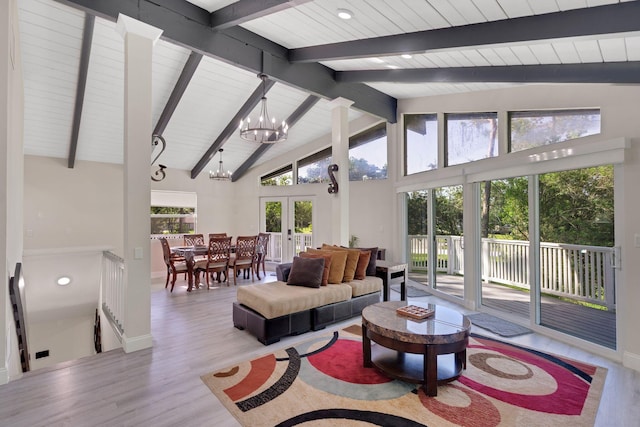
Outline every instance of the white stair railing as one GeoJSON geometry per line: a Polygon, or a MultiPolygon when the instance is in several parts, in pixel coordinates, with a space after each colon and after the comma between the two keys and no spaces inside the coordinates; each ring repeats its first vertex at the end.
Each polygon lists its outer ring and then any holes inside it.
{"type": "Polygon", "coordinates": [[[101,278],[102,300],[102,308],[104,313],[120,334],[121,336],[124,332],[125,293],[124,272],[124,260],[118,256],[109,251],[103,251],[103,261],[101,278]]]}

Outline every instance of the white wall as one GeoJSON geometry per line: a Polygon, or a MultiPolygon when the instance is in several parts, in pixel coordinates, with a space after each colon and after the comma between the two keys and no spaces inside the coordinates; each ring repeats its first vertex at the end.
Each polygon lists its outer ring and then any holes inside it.
{"type": "MultiPolygon", "coordinates": [[[[640,299],[640,288],[638,280],[640,273],[640,248],[634,246],[633,236],[640,233],[640,224],[635,213],[640,210],[640,201],[638,185],[640,181],[640,128],[637,121],[640,116],[640,87],[617,85],[535,85],[465,94],[431,97],[399,101],[399,113],[433,113],[487,111],[498,113],[513,110],[600,107],[602,123],[601,134],[582,138],[581,142],[598,142],[623,137],[629,138],[630,146],[625,155],[624,171],[621,177],[624,186],[621,197],[616,199],[616,241],[621,246],[622,268],[618,277],[617,289],[618,343],[620,350],[618,355],[628,367],[640,371],[640,336],[635,332],[640,321],[640,312],[634,307],[640,299]]],[[[406,189],[439,185],[467,168],[481,169],[482,161],[445,170],[427,172],[397,179],[396,187],[406,189]]],[[[402,146],[398,145],[398,156],[402,159],[402,146]]],[[[506,159],[504,166],[510,165],[506,159]]]]}
{"type": "Polygon", "coordinates": [[[2,165],[0,169],[0,206],[5,208],[0,210],[0,243],[0,261],[0,278],[3,284],[0,293],[0,385],[22,375],[19,360],[15,327],[8,294],[8,280],[14,273],[16,263],[21,261],[23,242],[21,232],[22,227],[23,127],[24,104],[22,71],[18,25],[18,9],[16,0],[0,1],[0,161],[2,165]]]}
{"type": "Polygon", "coordinates": [[[31,370],[44,368],[62,362],[80,358],[95,354],[93,336],[94,320],[93,316],[84,316],[60,319],[55,321],[39,322],[32,322],[29,327],[30,341],[31,364],[31,370]],[[34,359],[37,351],[49,350],[49,357],[34,359]]]}

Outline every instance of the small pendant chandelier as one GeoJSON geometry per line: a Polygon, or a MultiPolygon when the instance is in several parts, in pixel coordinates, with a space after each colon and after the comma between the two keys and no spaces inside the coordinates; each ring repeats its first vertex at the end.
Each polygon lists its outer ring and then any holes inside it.
{"type": "Polygon", "coordinates": [[[281,125],[277,126],[275,117],[270,119],[267,107],[266,88],[265,88],[267,76],[262,73],[257,76],[262,80],[263,95],[261,99],[260,115],[257,120],[252,121],[250,117],[241,120],[239,129],[241,138],[247,141],[270,144],[285,141],[287,137],[288,127],[287,123],[283,120],[281,125]]]}
{"type": "Polygon", "coordinates": [[[209,171],[209,178],[213,180],[226,181],[230,180],[231,178],[231,173],[232,172],[228,171],[225,172],[223,166],[222,155],[223,149],[221,148],[218,150],[220,154],[219,166],[217,171],[209,171]]]}

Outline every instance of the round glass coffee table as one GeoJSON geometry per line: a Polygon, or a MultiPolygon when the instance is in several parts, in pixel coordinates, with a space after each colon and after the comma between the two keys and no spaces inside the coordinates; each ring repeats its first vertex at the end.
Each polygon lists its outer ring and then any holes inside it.
{"type": "Polygon", "coordinates": [[[466,366],[466,353],[471,325],[469,319],[457,311],[440,305],[416,303],[410,304],[435,310],[431,316],[421,320],[411,318],[396,312],[398,308],[408,305],[406,301],[387,301],[367,306],[362,313],[362,326],[364,367],[374,366],[390,377],[413,383],[423,384],[425,392],[428,396],[437,396],[437,385],[457,379],[466,366]]]}

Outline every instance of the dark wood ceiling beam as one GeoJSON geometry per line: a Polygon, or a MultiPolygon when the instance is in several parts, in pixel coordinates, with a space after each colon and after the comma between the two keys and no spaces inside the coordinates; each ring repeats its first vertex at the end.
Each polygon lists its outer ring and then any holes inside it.
{"type": "Polygon", "coordinates": [[[193,51],[187,60],[170,96],[156,125],[153,132],[154,135],[162,135],[179,102],[187,88],[202,58],[202,54],[193,51]]]}
{"type": "Polygon", "coordinates": [[[95,16],[86,13],[84,25],[81,52],[75,102],[71,136],[68,160],[68,168],[74,168],[75,164],[81,120],[88,73],[88,69],[91,52],[93,34],[94,30],[95,16]]]}
{"type": "Polygon", "coordinates": [[[56,0],[61,3],[78,8],[111,20],[116,20],[119,12],[163,30],[162,38],[190,49],[256,73],[264,72],[272,79],[315,95],[328,99],[343,97],[355,102],[351,107],[385,119],[392,123],[396,123],[397,100],[364,84],[358,83],[339,83],[334,80],[333,70],[320,64],[291,64],[288,60],[287,49],[252,33],[231,28],[236,31],[212,31],[208,21],[203,23],[201,14],[195,13],[188,7],[189,16],[183,15],[175,4],[184,2],[164,0],[56,0]]]}
{"type": "Polygon", "coordinates": [[[419,54],[434,50],[544,40],[573,37],[640,31],[640,1],[632,1],[601,6],[481,23],[358,40],[299,48],[290,50],[288,59],[292,62],[311,62],[407,54],[419,54]]]}
{"type": "Polygon", "coordinates": [[[341,81],[411,83],[427,83],[431,82],[444,83],[489,82],[518,83],[610,83],[627,84],[640,83],[640,61],[630,62],[540,65],[467,67],[453,68],[433,68],[411,69],[346,71],[336,72],[336,80],[341,81]]]}
{"type": "MultiPolygon", "coordinates": [[[[232,182],[234,182],[241,178],[256,161],[267,151],[274,145],[272,144],[261,144],[251,155],[232,175],[232,182]]],[[[311,95],[285,120],[291,129],[314,105],[318,102],[320,98],[313,95],[311,95]]]]}
{"type": "Polygon", "coordinates": [[[295,1],[287,0],[240,0],[211,13],[210,24],[213,30],[220,30],[229,28],[259,18],[305,3],[312,0],[299,0],[295,1]]]}
{"type": "Polygon", "coordinates": [[[191,171],[191,178],[195,179],[209,162],[217,152],[239,127],[239,123],[243,119],[256,107],[263,97],[263,94],[268,92],[276,82],[266,79],[263,87],[262,80],[259,85],[231,120],[191,171]]]}

